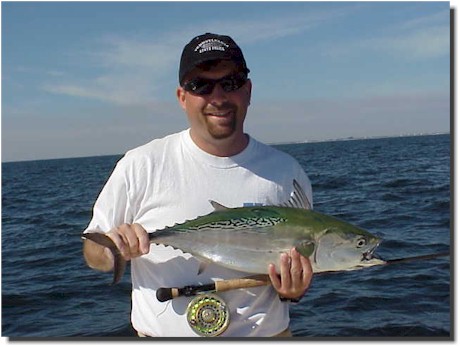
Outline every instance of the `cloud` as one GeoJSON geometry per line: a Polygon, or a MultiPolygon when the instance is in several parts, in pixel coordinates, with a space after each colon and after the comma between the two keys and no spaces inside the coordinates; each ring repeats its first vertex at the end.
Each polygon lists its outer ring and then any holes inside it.
{"type": "Polygon", "coordinates": [[[421,27],[426,27],[439,25],[441,23],[445,23],[450,17],[450,13],[446,10],[444,10],[409,19],[399,24],[399,28],[402,30],[409,29],[407,30],[413,29],[417,29],[421,27]]]}
{"type": "Polygon", "coordinates": [[[12,69],[13,72],[25,74],[46,75],[54,77],[61,77],[65,76],[65,72],[59,70],[53,69],[47,69],[34,67],[18,66],[17,66],[12,69]]]}
{"type": "Polygon", "coordinates": [[[140,68],[158,71],[171,65],[171,60],[175,60],[178,42],[172,41],[166,36],[163,40],[158,41],[154,40],[143,41],[124,38],[107,38],[105,41],[105,49],[100,51],[95,54],[99,61],[103,63],[107,67],[113,66],[118,67],[122,67],[125,69],[135,69],[140,68]]]}
{"type": "Polygon", "coordinates": [[[88,43],[84,51],[77,54],[69,54],[76,60],[83,60],[89,69],[96,71],[91,77],[84,78],[75,76],[63,81],[51,80],[41,86],[44,91],[51,93],[83,98],[88,98],[119,105],[141,104],[157,99],[159,81],[173,69],[177,64],[178,59],[177,55],[179,44],[166,36],[158,40],[127,39],[122,37],[105,37],[88,43]]]}
{"type": "MultiPolygon", "coordinates": [[[[340,18],[352,15],[367,7],[357,5],[332,8],[326,10],[313,10],[294,13],[282,13],[227,20],[204,21],[198,24],[188,25],[174,31],[158,34],[138,33],[136,37],[124,37],[106,36],[87,43],[85,47],[78,47],[78,54],[74,54],[74,59],[91,71],[91,77],[72,76],[50,79],[41,86],[43,90],[50,93],[97,100],[112,104],[125,105],[146,103],[162,98],[160,87],[166,83],[170,89],[172,82],[170,76],[176,73],[180,54],[183,46],[191,35],[214,30],[218,27],[220,32],[230,33],[241,45],[251,45],[301,34],[322,26],[326,26],[340,18]]],[[[443,56],[449,54],[449,20],[448,11],[442,11],[431,15],[415,17],[401,23],[383,28],[379,33],[367,34],[366,38],[345,41],[341,39],[322,46],[323,54],[339,59],[344,56],[353,57],[371,52],[383,57],[387,56],[409,60],[425,60],[443,56]]]]}
{"type": "Polygon", "coordinates": [[[42,90],[52,93],[76,97],[93,99],[110,103],[122,105],[139,104],[146,103],[154,98],[156,87],[152,81],[156,77],[150,72],[140,73],[136,71],[132,73],[127,72],[111,73],[107,74],[85,81],[71,81],[67,83],[47,83],[42,86],[42,90]]]}
{"type": "Polygon", "coordinates": [[[371,52],[406,60],[425,60],[449,55],[450,49],[450,32],[449,11],[446,10],[425,16],[419,16],[397,24],[388,25],[379,32],[366,34],[368,37],[360,39],[354,39],[350,40],[323,46],[323,55],[330,56],[337,58],[348,56],[362,55],[371,52]]]}
{"type": "Polygon", "coordinates": [[[364,49],[366,48],[385,54],[395,55],[399,57],[403,56],[407,59],[412,59],[423,60],[449,55],[450,44],[449,25],[440,25],[426,28],[415,29],[405,33],[380,37],[374,39],[360,41],[359,46],[364,49]]]}
{"type": "Polygon", "coordinates": [[[289,14],[247,19],[205,22],[159,35],[153,41],[151,38],[105,37],[87,44],[82,53],[79,46],[79,53],[73,55],[75,60],[84,60],[88,68],[97,69],[97,76],[84,79],[80,77],[75,77],[66,81],[53,80],[43,84],[42,88],[45,92],[83,98],[89,98],[113,104],[125,105],[149,102],[158,98],[158,87],[163,79],[168,78],[173,70],[177,69],[180,54],[185,43],[183,38],[188,38],[193,33],[209,32],[218,27],[221,32],[229,33],[233,37],[241,44],[250,44],[298,34],[338,17],[345,15],[350,11],[338,8],[333,10],[289,14]]]}
{"type": "Polygon", "coordinates": [[[309,30],[322,25],[326,25],[340,17],[344,17],[356,11],[360,6],[348,6],[346,7],[338,7],[333,9],[302,11],[295,13],[277,13],[274,17],[273,15],[256,18],[252,17],[250,20],[246,20],[209,23],[204,29],[208,31],[215,27],[219,27],[221,31],[230,33],[239,43],[246,44],[252,44],[291,36],[303,33],[309,30]]]}

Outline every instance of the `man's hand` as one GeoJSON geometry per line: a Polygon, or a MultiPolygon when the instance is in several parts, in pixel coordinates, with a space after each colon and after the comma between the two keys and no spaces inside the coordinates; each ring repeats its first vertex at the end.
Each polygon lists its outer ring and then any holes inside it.
{"type": "Polygon", "coordinates": [[[106,235],[110,237],[119,250],[124,259],[128,261],[132,259],[148,253],[150,248],[150,244],[148,234],[144,228],[139,224],[123,224],[109,231],[106,235]]]}
{"type": "MultiPolygon", "coordinates": [[[[125,261],[129,261],[133,258],[149,253],[150,245],[148,234],[142,226],[138,224],[124,224],[115,228],[114,228],[104,235],[111,239],[120,252],[120,253],[125,261]]],[[[94,269],[106,272],[113,270],[115,257],[111,249],[96,242],[89,239],[84,239],[83,246],[83,254],[88,266],[94,269]]]]}
{"type": "Polygon", "coordinates": [[[280,274],[277,273],[274,264],[269,264],[269,276],[273,286],[280,296],[287,299],[294,299],[299,298],[304,295],[311,283],[313,272],[309,259],[300,255],[294,248],[292,248],[289,255],[284,252],[280,257],[280,274]]]}

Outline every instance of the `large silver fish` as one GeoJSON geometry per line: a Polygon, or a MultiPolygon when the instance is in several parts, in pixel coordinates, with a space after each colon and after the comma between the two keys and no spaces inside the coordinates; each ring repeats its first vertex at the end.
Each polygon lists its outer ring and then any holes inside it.
{"type": "MultiPolygon", "coordinates": [[[[379,238],[362,229],[340,220],[308,209],[308,202],[298,183],[294,181],[294,190],[291,200],[282,206],[266,206],[227,208],[214,202],[215,211],[207,215],[174,226],[151,232],[149,236],[152,243],[168,245],[193,255],[202,261],[213,262],[231,269],[256,274],[267,274],[268,263],[278,264],[281,253],[288,252],[293,246],[302,256],[309,257],[314,272],[353,270],[362,267],[384,264],[383,260],[377,258],[372,254],[380,242],[379,238]]],[[[83,237],[110,248],[115,258],[113,283],[118,282],[123,274],[126,263],[110,238],[101,233],[84,233],[83,237]]]]}

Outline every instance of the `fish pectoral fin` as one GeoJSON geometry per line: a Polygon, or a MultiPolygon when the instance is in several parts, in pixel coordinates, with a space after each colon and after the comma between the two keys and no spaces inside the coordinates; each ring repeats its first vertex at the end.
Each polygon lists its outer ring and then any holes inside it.
{"type": "Polygon", "coordinates": [[[119,252],[116,254],[114,254],[114,268],[113,279],[111,285],[114,285],[118,283],[121,279],[126,269],[127,261],[123,258],[119,252]]]}
{"type": "Polygon", "coordinates": [[[313,254],[315,247],[315,242],[311,241],[303,241],[295,246],[295,249],[303,256],[307,258],[311,256],[313,254]]]}
{"type": "Polygon", "coordinates": [[[211,200],[209,200],[210,204],[212,205],[216,212],[217,211],[224,211],[230,209],[230,208],[223,205],[215,201],[211,200]]]}
{"type": "Polygon", "coordinates": [[[109,248],[114,258],[114,266],[113,279],[111,285],[118,283],[121,279],[125,271],[126,267],[126,260],[122,256],[117,247],[111,239],[103,233],[98,233],[95,232],[91,233],[86,233],[82,235],[82,239],[86,239],[94,242],[102,246],[109,248]]]}
{"type": "Polygon", "coordinates": [[[209,261],[201,261],[199,265],[199,267],[197,275],[199,275],[204,272],[207,267],[210,263],[209,261]]]}
{"type": "Polygon", "coordinates": [[[198,275],[199,275],[205,271],[205,270],[211,262],[209,259],[195,255],[194,256],[199,262],[199,268],[197,274],[198,275]]]}

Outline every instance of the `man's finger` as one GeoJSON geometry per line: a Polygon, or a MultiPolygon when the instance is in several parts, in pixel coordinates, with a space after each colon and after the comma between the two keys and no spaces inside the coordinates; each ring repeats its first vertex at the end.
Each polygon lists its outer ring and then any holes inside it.
{"type": "Polygon", "coordinates": [[[301,257],[299,253],[294,249],[296,248],[292,248],[290,252],[291,260],[291,265],[290,270],[292,282],[293,287],[296,288],[302,283],[302,278],[303,269],[302,264],[300,259],[301,257]]]}
{"type": "Polygon", "coordinates": [[[282,253],[280,257],[280,268],[281,282],[282,288],[290,288],[292,283],[291,280],[291,274],[290,270],[291,264],[291,259],[289,255],[285,253],[282,253]]]}
{"type": "Polygon", "coordinates": [[[136,223],[132,225],[134,231],[137,237],[138,245],[140,253],[145,254],[149,253],[150,247],[150,242],[148,234],[144,228],[139,224],[136,223]]]}
{"type": "Polygon", "coordinates": [[[129,260],[129,251],[127,246],[122,236],[115,229],[110,231],[105,235],[107,236],[112,240],[119,250],[122,256],[127,260],[129,260]]]}
{"type": "Polygon", "coordinates": [[[281,281],[280,277],[276,271],[276,268],[274,264],[270,263],[268,269],[269,278],[270,278],[272,285],[276,291],[279,291],[281,288],[281,281]]]}
{"type": "Polygon", "coordinates": [[[306,289],[310,286],[313,274],[313,271],[310,260],[307,258],[302,256],[300,259],[302,265],[303,271],[303,283],[306,289]]]}

